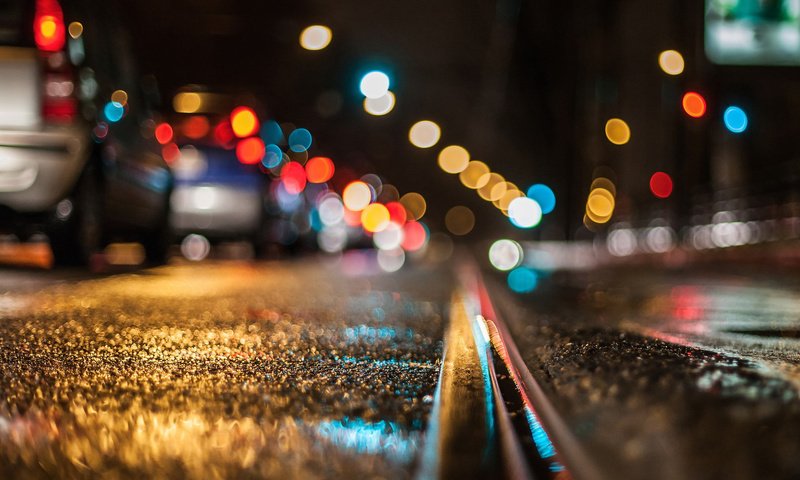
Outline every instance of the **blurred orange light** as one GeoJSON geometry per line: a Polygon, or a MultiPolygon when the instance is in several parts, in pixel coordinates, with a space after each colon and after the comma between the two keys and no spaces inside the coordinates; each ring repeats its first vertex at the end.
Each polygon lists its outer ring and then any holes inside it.
{"type": "Polygon", "coordinates": [[[208,134],[210,127],[208,120],[205,116],[199,115],[189,117],[183,124],[182,129],[184,136],[193,139],[199,139],[204,137],[208,134]]]}
{"type": "Polygon", "coordinates": [[[243,138],[254,134],[259,129],[259,123],[254,111],[248,107],[237,107],[231,112],[230,119],[233,132],[237,137],[243,138]]]}
{"type": "Polygon", "coordinates": [[[361,225],[361,215],[360,211],[355,211],[345,208],[344,211],[344,221],[348,226],[353,227],[357,227],[361,225]]]}
{"type": "Polygon", "coordinates": [[[414,251],[418,250],[424,246],[427,239],[427,233],[425,228],[420,222],[412,221],[404,225],[403,230],[403,240],[401,245],[404,250],[409,251],[414,251]]]}
{"type": "Polygon", "coordinates": [[[335,168],[332,159],[325,157],[314,157],[309,159],[305,166],[306,175],[310,183],[319,184],[324,183],[331,179],[333,176],[335,168]]]}
{"type": "Polygon", "coordinates": [[[700,118],[706,113],[706,101],[698,92],[688,92],[683,96],[682,105],[686,114],[694,118],[700,118]]]}
{"type": "Polygon", "coordinates": [[[301,164],[297,162],[288,162],[282,167],[280,175],[281,179],[287,192],[291,194],[299,194],[306,188],[306,175],[305,170],[301,164]]]}
{"type": "Polygon", "coordinates": [[[173,136],[173,130],[171,126],[167,123],[161,123],[156,127],[155,132],[155,137],[158,142],[163,145],[167,144],[172,140],[173,136]]]}
{"type": "Polygon", "coordinates": [[[257,137],[250,137],[239,142],[236,147],[236,153],[237,157],[241,163],[250,165],[259,163],[265,154],[265,146],[262,140],[257,137]]]}
{"type": "Polygon", "coordinates": [[[353,181],[345,187],[342,196],[344,205],[350,210],[355,211],[362,211],[372,200],[372,190],[365,182],[359,181],[353,181]]]}
{"type": "Polygon", "coordinates": [[[386,207],[390,213],[390,217],[391,221],[399,225],[403,225],[406,221],[407,217],[407,213],[405,207],[400,203],[396,201],[386,203],[386,207]]]}
{"type": "Polygon", "coordinates": [[[401,197],[399,201],[404,207],[406,209],[408,217],[415,220],[422,218],[426,211],[427,207],[426,201],[421,194],[414,192],[409,192],[401,197]]]}
{"type": "Polygon", "coordinates": [[[384,230],[390,224],[390,214],[388,209],[383,204],[377,203],[373,203],[364,208],[361,213],[361,222],[364,229],[369,232],[374,233],[384,230]]]}

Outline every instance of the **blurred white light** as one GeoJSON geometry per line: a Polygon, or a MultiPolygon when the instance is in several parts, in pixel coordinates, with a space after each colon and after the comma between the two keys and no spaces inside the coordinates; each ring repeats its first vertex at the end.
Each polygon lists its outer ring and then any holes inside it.
{"type": "Polygon", "coordinates": [[[607,248],[610,254],[616,256],[627,256],[635,253],[637,246],[637,239],[635,233],[629,229],[618,229],[609,233],[607,240],[607,248]]]}
{"type": "Polygon", "coordinates": [[[675,245],[675,232],[669,227],[660,226],[646,230],[646,245],[649,250],[655,253],[664,253],[670,251],[675,245]]]}
{"type": "Polygon", "coordinates": [[[435,122],[427,120],[423,120],[414,124],[409,131],[409,141],[415,146],[419,148],[429,148],[435,145],[439,141],[441,134],[441,129],[435,122]]]}
{"type": "Polygon", "coordinates": [[[372,115],[379,116],[384,115],[392,111],[395,105],[395,96],[391,91],[387,91],[383,96],[376,98],[365,97],[363,107],[366,112],[372,115]]]}
{"type": "Polygon", "coordinates": [[[180,154],[171,166],[176,178],[184,180],[192,180],[202,175],[207,170],[207,162],[206,155],[191,145],[187,145],[180,149],[180,154]]]}
{"type": "Polygon", "coordinates": [[[329,45],[332,39],[332,33],[329,27],[321,25],[313,25],[306,28],[301,32],[300,41],[301,46],[305,49],[314,51],[323,49],[329,45]]]}
{"type": "Polygon", "coordinates": [[[334,253],[342,251],[346,247],[348,239],[348,233],[345,225],[336,225],[323,228],[317,237],[317,243],[322,250],[329,253],[334,253]]]}
{"type": "Polygon", "coordinates": [[[330,195],[325,195],[319,204],[318,210],[322,223],[327,226],[331,226],[341,223],[344,217],[344,207],[342,202],[338,195],[334,194],[328,194],[330,195]]]}
{"type": "Polygon", "coordinates": [[[216,205],[217,199],[217,193],[215,187],[207,186],[201,186],[193,190],[192,199],[194,205],[197,209],[204,210],[212,209],[216,205]]]}
{"type": "Polygon", "coordinates": [[[523,259],[523,252],[522,248],[518,242],[508,239],[502,239],[494,242],[489,249],[489,260],[493,267],[501,271],[508,271],[520,265],[523,259]]]}
{"type": "Polygon", "coordinates": [[[390,82],[389,78],[385,73],[378,71],[372,71],[363,76],[360,85],[360,90],[363,95],[368,98],[375,99],[382,97],[388,93],[390,82]]]}
{"type": "Polygon", "coordinates": [[[520,228],[530,228],[534,227],[540,223],[542,216],[542,210],[538,202],[528,197],[518,197],[511,201],[508,208],[508,215],[511,223],[520,228]]]}
{"type": "Polygon", "coordinates": [[[384,229],[373,234],[373,242],[375,247],[381,250],[393,250],[399,248],[402,243],[404,237],[403,233],[404,233],[403,227],[393,222],[384,229]]]}
{"type": "Polygon", "coordinates": [[[192,261],[199,261],[205,259],[210,252],[210,243],[204,236],[196,234],[191,234],[184,238],[181,244],[181,251],[184,257],[192,261]]]}
{"type": "Polygon", "coordinates": [[[397,248],[392,250],[379,250],[377,254],[377,261],[380,268],[386,272],[394,272],[399,270],[405,264],[405,251],[401,248],[397,248]]]}

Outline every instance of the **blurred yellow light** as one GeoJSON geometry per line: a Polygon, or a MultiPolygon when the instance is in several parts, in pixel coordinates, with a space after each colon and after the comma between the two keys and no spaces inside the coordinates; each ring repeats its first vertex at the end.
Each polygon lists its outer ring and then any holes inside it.
{"type": "Polygon", "coordinates": [[[380,97],[376,98],[365,97],[363,104],[364,110],[371,115],[380,116],[387,114],[393,110],[396,101],[395,96],[391,91],[387,91],[387,93],[380,97]]]}
{"type": "Polygon", "coordinates": [[[630,129],[626,122],[618,118],[613,118],[608,120],[605,126],[605,132],[608,139],[611,143],[618,145],[626,144],[630,140],[631,134],[630,129]]]}
{"type": "Polygon", "coordinates": [[[468,207],[462,206],[455,206],[448,211],[445,217],[445,224],[447,229],[454,235],[462,236],[471,232],[475,224],[475,217],[472,211],[468,207]]]}
{"type": "Polygon", "coordinates": [[[41,35],[47,38],[53,37],[55,34],[57,26],[55,19],[51,16],[45,16],[41,22],[39,27],[41,35]]]}
{"type": "Polygon", "coordinates": [[[358,212],[367,207],[372,200],[372,192],[369,186],[365,182],[359,181],[354,181],[347,185],[343,192],[342,196],[343,202],[346,208],[351,211],[358,212]]]}
{"type": "Polygon", "coordinates": [[[373,203],[364,208],[361,213],[361,222],[364,229],[369,232],[378,232],[384,230],[390,223],[390,212],[383,204],[377,203],[373,203]]]}
{"type": "Polygon", "coordinates": [[[617,192],[616,187],[613,182],[609,179],[605,177],[599,177],[594,179],[592,183],[590,188],[590,192],[596,189],[601,188],[606,190],[612,194],[615,198],[617,192]]]}
{"type": "Polygon", "coordinates": [[[459,179],[463,185],[471,189],[477,189],[485,185],[489,181],[489,177],[484,177],[484,175],[490,173],[489,167],[484,163],[478,160],[474,160],[469,162],[466,168],[459,173],[459,179]]]}
{"type": "Polygon", "coordinates": [[[506,182],[507,190],[504,194],[495,204],[506,215],[512,201],[517,198],[523,197],[526,195],[513,184],[506,182]]]}
{"type": "Polygon", "coordinates": [[[198,93],[190,92],[183,92],[175,95],[173,102],[173,108],[178,113],[194,113],[201,109],[202,99],[198,93]]]}
{"type": "Polygon", "coordinates": [[[444,148],[439,154],[438,159],[438,163],[441,169],[446,172],[452,174],[461,173],[467,166],[470,159],[470,154],[464,147],[457,145],[451,145],[444,148]]]}
{"type": "Polygon", "coordinates": [[[435,145],[439,141],[441,134],[441,129],[435,122],[428,120],[423,120],[414,124],[409,131],[409,141],[415,146],[419,148],[429,148],[435,145]]]}
{"type": "Polygon", "coordinates": [[[314,51],[321,50],[328,46],[332,39],[332,30],[326,26],[320,25],[312,25],[303,30],[300,35],[300,44],[304,49],[314,51]]]}
{"type": "Polygon", "coordinates": [[[70,23],[68,27],[68,32],[72,39],[77,39],[82,35],[83,31],[83,25],[79,22],[75,21],[70,23]]]}
{"type": "Polygon", "coordinates": [[[488,176],[488,179],[480,178],[479,183],[483,182],[486,179],[485,184],[478,189],[478,193],[481,198],[488,201],[494,201],[499,199],[506,192],[505,184],[505,180],[500,174],[495,173],[484,174],[484,178],[488,176]],[[495,191],[495,187],[502,184],[502,187],[495,191]]]}
{"type": "Polygon", "coordinates": [[[509,185],[513,190],[513,184],[506,182],[505,180],[494,185],[490,191],[489,200],[494,203],[498,202],[505,194],[509,189],[509,185]]]}
{"type": "Polygon", "coordinates": [[[661,52],[658,59],[660,68],[666,73],[670,75],[679,75],[684,71],[685,63],[681,54],[674,50],[668,50],[661,52]]]}
{"type": "Polygon", "coordinates": [[[237,137],[243,138],[253,134],[258,127],[258,120],[254,112],[248,108],[237,108],[234,112],[231,118],[231,126],[234,133],[237,137]]]}
{"type": "Polygon", "coordinates": [[[407,211],[408,217],[414,220],[419,220],[425,214],[427,207],[424,197],[418,193],[414,192],[410,192],[402,196],[399,201],[407,211]]]}
{"type": "Polygon", "coordinates": [[[595,188],[591,192],[587,201],[586,210],[587,216],[593,221],[597,223],[606,223],[614,211],[615,204],[614,196],[607,190],[603,188],[595,188]]]}
{"type": "Polygon", "coordinates": [[[114,102],[124,107],[128,101],[128,94],[123,90],[115,90],[110,97],[112,102],[114,102]]]}

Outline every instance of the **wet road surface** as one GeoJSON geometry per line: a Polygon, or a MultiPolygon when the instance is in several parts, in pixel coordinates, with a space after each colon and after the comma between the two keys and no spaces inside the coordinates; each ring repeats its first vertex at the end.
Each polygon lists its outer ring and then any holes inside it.
{"type": "Polygon", "coordinates": [[[443,315],[453,284],[447,271],[418,268],[387,276],[368,269],[358,259],[348,265],[309,261],[290,263],[176,265],[103,278],[60,281],[45,273],[38,281],[17,283],[10,279],[27,276],[12,270],[4,277],[0,317],[0,478],[48,478],[53,477],[160,478],[407,478],[416,468],[439,374],[442,350],[443,315]]]}
{"type": "Polygon", "coordinates": [[[603,269],[580,273],[557,273],[542,282],[532,297],[511,296],[496,282],[489,282],[491,292],[506,318],[529,368],[604,478],[719,479],[800,478],[800,374],[800,340],[794,334],[800,324],[800,290],[795,272],[725,272],[708,269],[670,272],[640,269],[603,269]]]}

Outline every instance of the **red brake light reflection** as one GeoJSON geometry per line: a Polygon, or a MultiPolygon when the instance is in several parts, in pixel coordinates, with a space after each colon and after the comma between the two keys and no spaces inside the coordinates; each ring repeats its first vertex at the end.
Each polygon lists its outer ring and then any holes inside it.
{"type": "Polygon", "coordinates": [[[65,41],[65,27],[63,17],[63,12],[59,3],[55,0],[37,0],[36,9],[36,13],[34,19],[34,38],[38,48],[43,51],[52,52],[60,51],[64,47],[65,41]]]}

